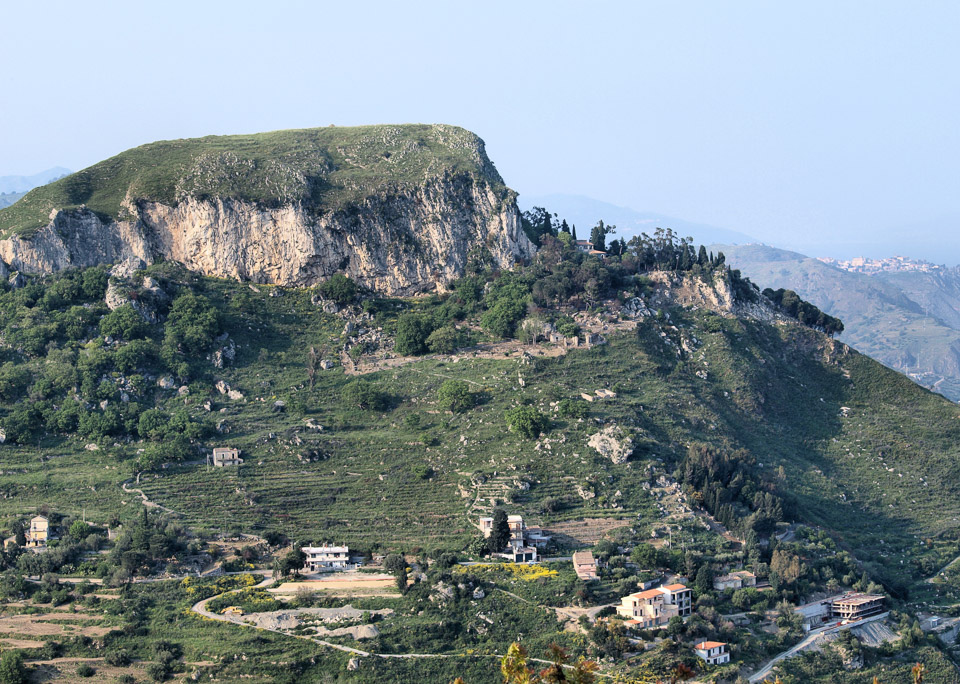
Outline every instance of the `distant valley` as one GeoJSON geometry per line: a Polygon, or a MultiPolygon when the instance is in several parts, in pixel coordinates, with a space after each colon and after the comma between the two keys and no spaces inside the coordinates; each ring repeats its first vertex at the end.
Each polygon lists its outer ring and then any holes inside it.
{"type": "Polygon", "coordinates": [[[773,288],[791,289],[829,313],[842,319],[846,328],[840,339],[888,366],[904,373],[920,384],[941,393],[955,401],[960,400],[960,269],[929,265],[922,268],[897,267],[875,268],[828,263],[796,253],[762,245],[715,245],[712,249],[724,251],[730,264],[752,280],[773,288]]]}

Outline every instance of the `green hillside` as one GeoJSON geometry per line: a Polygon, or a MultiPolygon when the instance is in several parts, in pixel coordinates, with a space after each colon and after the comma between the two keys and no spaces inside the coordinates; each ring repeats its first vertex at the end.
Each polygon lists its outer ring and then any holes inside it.
{"type": "MultiPolygon", "coordinates": [[[[802,634],[789,612],[761,630],[762,615],[823,592],[845,589],[885,591],[905,634],[913,635],[911,611],[927,600],[946,610],[960,598],[960,583],[952,574],[926,582],[960,552],[960,410],[950,402],[778,310],[721,260],[672,239],[602,261],[578,252],[562,234],[544,237],[535,261],[512,272],[493,272],[478,259],[447,294],[409,300],[377,298],[339,277],[311,289],[278,288],[200,277],[167,263],[111,279],[103,268],[70,271],[0,291],[0,428],[0,520],[11,535],[22,518],[47,510],[70,534],[46,554],[3,554],[0,597],[43,605],[75,601],[112,629],[103,643],[175,671],[185,671],[174,651],[227,681],[249,676],[277,681],[322,681],[331,667],[347,681],[467,677],[471,683],[498,681],[496,659],[520,635],[538,658],[556,641],[572,654],[603,659],[606,674],[628,673],[642,683],[665,677],[679,664],[696,664],[688,645],[704,637],[735,643],[735,663],[718,672],[730,681],[798,641],[802,634]],[[225,537],[244,533],[265,540],[260,551],[222,557],[228,569],[282,562],[285,541],[342,543],[368,555],[404,552],[417,581],[400,596],[351,599],[363,610],[395,608],[364,648],[379,654],[425,653],[444,657],[420,662],[365,658],[360,670],[347,670],[345,654],[299,640],[290,650],[293,666],[278,665],[278,636],[197,618],[191,604],[232,587],[236,578],[141,585],[130,579],[186,572],[225,537]],[[633,653],[617,627],[600,623],[566,629],[552,606],[599,607],[635,590],[642,576],[684,572],[697,587],[696,616],[645,652],[633,653]],[[562,557],[585,545],[607,562],[600,582],[587,586],[561,561],[530,571],[455,564],[460,559],[483,559],[476,520],[500,507],[557,532],[550,553],[562,557]],[[709,577],[734,563],[744,563],[772,581],[768,592],[712,592],[709,577]],[[103,578],[111,588],[101,606],[57,583],[57,575],[103,578]],[[602,430],[633,443],[627,460],[602,455],[587,442],[602,430]],[[204,452],[218,445],[242,449],[242,466],[208,468],[204,452]],[[589,348],[562,349],[548,335],[600,335],[589,348]],[[119,538],[100,541],[83,521],[123,526],[119,538]],[[753,626],[734,626],[723,615],[750,611],[753,626]],[[578,525],[603,530],[586,542],[578,525]],[[683,270],[663,271],[658,263],[684,263],[683,270]],[[232,658],[238,647],[252,656],[249,663],[232,658]],[[40,584],[23,584],[22,575],[40,576],[40,584]],[[709,513],[727,532],[705,525],[709,513]]],[[[878,673],[915,657],[944,673],[946,653],[924,636],[868,651],[868,666],[878,673]]],[[[285,604],[251,590],[235,598],[250,613],[281,605],[342,606],[346,600],[296,595],[285,604]]],[[[36,662],[48,652],[101,656],[98,645],[78,639],[25,651],[36,662]]],[[[642,632],[651,644],[667,630],[642,632]]]]}
{"type": "Polygon", "coordinates": [[[960,400],[960,332],[956,308],[960,306],[957,277],[951,270],[939,275],[919,273],[886,273],[871,275],[849,272],[799,254],[761,245],[721,246],[732,265],[742,270],[745,275],[767,287],[792,289],[825,311],[842,319],[846,325],[841,340],[886,365],[907,374],[916,381],[955,400],[960,400]]]}
{"type": "Polygon", "coordinates": [[[503,182],[486,155],[482,140],[462,128],[444,125],[380,125],[372,126],[319,128],[156,142],[138,147],[30,192],[13,206],[0,211],[0,235],[30,232],[46,224],[53,209],[67,209],[84,205],[106,218],[125,218],[124,203],[144,200],[173,205],[187,197],[237,199],[271,205],[302,202],[320,212],[329,212],[372,193],[386,193],[421,183],[425,178],[465,173],[483,177],[500,189],[503,182]]]}

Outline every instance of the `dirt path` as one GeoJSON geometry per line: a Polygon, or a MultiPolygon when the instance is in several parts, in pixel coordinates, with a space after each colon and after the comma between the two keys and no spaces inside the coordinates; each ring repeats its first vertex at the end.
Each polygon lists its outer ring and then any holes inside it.
{"type": "Polygon", "coordinates": [[[934,583],[936,579],[940,577],[941,574],[945,573],[948,569],[959,561],[960,561],[960,555],[949,562],[932,576],[925,581],[928,583],[934,583]]]}
{"type": "MultiPolygon", "coordinates": [[[[305,635],[290,634],[281,630],[252,625],[242,621],[238,617],[223,615],[207,610],[206,606],[209,602],[228,594],[239,592],[242,588],[222,593],[197,602],[191,607],[191,611],[203,617],[244,627],[277,633],[286,636],[310,641],[314,643],[362,657],[376,657],[386,659],[415,659],[440,658],[485,657],[499,659],[503,659],[503,654],[476,654],[472,656],[457,654],[412,653],[404,654],[394,654],[374,653],[342,645],[305,635]]],[[[258,584],[253,588],[262,588],[270,585],[275,580],[268,578],[258,584]]],[[[552,661],[528,657],[528,661],[552,665],[552,661]]],[[[597,672],[597,676],[612,679],[612,675],[597,672]]],[[[511,594],[521,600],[525,600],[518,596],[511,594]]],[[[573,668],[569,664],[565,668],[573,668]]]]}
{"type": "Polygon", "coordinates": [[[157,503],[150,501],[149,499],[141,489],[129,487],[130,480],[126,480],[121,485],[123,491],[132,494],[136,494],[141,497],[143,505],[148,508],[155,508],[171,514],[178,515],[174,510],[157,503]]]}

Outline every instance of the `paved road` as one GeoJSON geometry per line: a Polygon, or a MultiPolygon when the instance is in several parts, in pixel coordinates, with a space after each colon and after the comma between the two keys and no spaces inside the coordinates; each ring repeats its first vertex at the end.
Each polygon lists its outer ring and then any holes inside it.
{"type": "Polygon", "coordinates": [[[781,660],[791,657],[813,645],[817,638],[825,634],[829,634],[861,626],[887,617],[890,613],[885,613],[843,625],[830,626],[810,631],[804,639],[793,647],[779,654],[766,663],[760,670],[749,678],[750,683],[762,682],[764,678],[770,675],[774,666],[781,660]]]}
{"type": "Polygon", "coordinates": [[[932,576],[926,580],[929,583],[934,583],[937,578],[953,565],[959,561],[960,561],[960,556],[953,559],[942,568],[939,570],[932,576]]]}

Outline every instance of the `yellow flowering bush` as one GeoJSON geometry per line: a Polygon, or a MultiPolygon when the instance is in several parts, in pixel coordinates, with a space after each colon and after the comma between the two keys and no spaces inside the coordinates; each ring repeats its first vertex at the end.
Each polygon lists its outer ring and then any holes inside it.
{"type": "Polygon", "coordinates": [[[462,574],[467,572],[478,574],[482,573],[501,574],[506,574],[515,579],[526,581],[532,581],[556,576],[558,572],[540,565],[532,565],[508,563],[483,563],[469,566],[456,566],[454,572],[462,574]]]}

